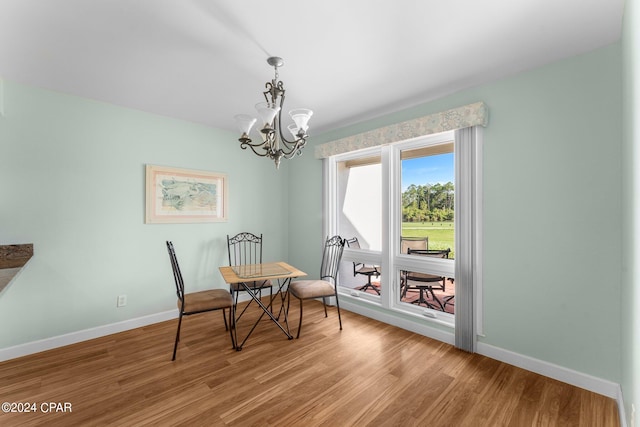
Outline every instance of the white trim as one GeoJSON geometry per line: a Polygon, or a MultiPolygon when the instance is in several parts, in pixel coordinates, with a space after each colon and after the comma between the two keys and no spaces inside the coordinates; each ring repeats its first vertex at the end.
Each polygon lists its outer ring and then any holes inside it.
{"type": "Polygon", "coordinates": [[[363,248],[361,249],[351,249],[345,245],[344,251],[343,252],[342,261],[357,262],[364,262],[369,264],[373,264],[380,265],[381,263],[382,253],[379,251],[375,251],[363,248]]]}
{"type": "MultiPolygon", "coordinates": [[[[618,409],[620,424],[621,427],[626,427],[628,426],[626,418],[626,414],[625,410],[624,401],[622,390],[620,385],[618,385],[618,391],[616,396],[616,400],[618,405],[618,409]]],[[[635,426],[630,426],[633,427],[635,426]]]]}
{"type": "Polygon", "coordinates": [[[434,328],[409,319],[405,319],[397,315],[391,314],[385,311],[381,311],[378,305],[369,306],[354,303],[348,298],[340,296],[340,307],[363,316],[413,332],[449,344],[454,345],[454,333],[434,328]]]}
{"type": "Polygon", "coordinates": [[[337,216],[334,210],[329,210],[328,208],[335,205],[337,198],[337,192],[335,186],[337,167],[336,162],[329,161],[325,159],[323,162],[323,201],[322,212],[324,212],[323,219],[323,236],[327,236],[334,231],[338,229],[337,220],[337,216]]]}
{"type": "MultiPolygon", "coordinates": [[[[397,213],[393,202],[389,203],[391,196],[396,195],[395,188],[399,188],[399,174],[396,167],[391,165],[398,154],[386,147],[380,149],[381,167],[381,224],[381,230],[380,228],[382,248],[392,248],[394,240],[393,233],[397,219],[397,213]]],[[[381,264],[382,269],[381,282],[390,285],[382,286],[380,300],[380,305],[386,309],[390,309],[395,305],[394,300],[396,296],[395,286],[399,285],[396,280],[396,274],[391,267],[393,264],[393,252],[388,250],[381,251],[381,264]]]]}
{"type": "Polygon", "coordinates": [[[559,381],[594,392],[617,400],[621,393],[619,384],[547,362],[490,345],[482,342],[477,342],[477,353],[491,358],[559,381]]]}
{"type": "Polygon", "coordinates": [[[402,270],[406,270],[443,276],[455,278],[455,260],[449,259],[437,258],[418,257],[414,255],[400,254],[395,257],[395,266],[402,270]]]}
{"type": "Polygon", "coordinates": [[[48,350],[89,340],[157,323],[178,318],[178,309],[171,310],[114,323],[65,334],[2,349],[0,349],[0,361],[4,361],[48,350]]]}

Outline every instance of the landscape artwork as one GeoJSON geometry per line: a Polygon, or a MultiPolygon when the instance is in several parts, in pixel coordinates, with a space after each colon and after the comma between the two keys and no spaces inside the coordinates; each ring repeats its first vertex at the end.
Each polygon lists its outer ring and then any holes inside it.
{"type": "Polygon", "coordinates": [[[146,165],[146,208],[145,223],[186,223],[227,221],[227,178],[225,174],[210,172],[152,165],[146,165]]]}

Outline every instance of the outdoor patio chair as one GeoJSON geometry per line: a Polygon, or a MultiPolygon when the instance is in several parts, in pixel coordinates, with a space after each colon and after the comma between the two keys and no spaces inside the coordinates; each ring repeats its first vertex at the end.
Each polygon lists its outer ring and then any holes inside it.
{"type": "Polygon", "coordinates": [[[400,253],[405,254],[409,254],[409,249],[414,250],[428,250],[428,237],[406,237],[402,236],[401,239],[401,244],[400,253]]]}
{"type": "MultiPolygon", "coordinates": [[[[446,277],[426,273],[407,271],[401,272],[401,297],[405,298],[408,290],[414,289],[419,291],[419,298],[411,303],[420,305],[423,304],[432,309],[437,309],[425,296],[431,295],[432,300],[436,303],[440,311],[445,311],[445,306],[435,294],[434,289],[445,291],[446,277]]],[[[408,248],[408,254],[422,256],[427,256],[441,258],[449,258],[450,249],[442,250],[428,250],[414,249],[408,248]]]]}
{"type": "MultiPolygon", "coordinates": [[[[381,273],[381,269],[380,266],[372,265],[367,265],[363,263],[357,262],[353,262],[353,273],[354,277],[357,275],[363,275],[367,277],[367,283],[358,290],[362,291],[366,291],[367,289],[371,289],[375,291],[380,296],[380,292],[376,286],[372,282],[372,277],[379,277],[381,273]]],[[[360,249],[360,245],[356,236],[351,239],[346,240],[347,247],[351,248],[360,249]]]]}

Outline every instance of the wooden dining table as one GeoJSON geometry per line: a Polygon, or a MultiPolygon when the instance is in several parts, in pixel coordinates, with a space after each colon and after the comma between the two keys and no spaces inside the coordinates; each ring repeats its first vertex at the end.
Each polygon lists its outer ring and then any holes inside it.
{"type": "MultiPolygon", "coordinates": [[[[262,312],[245,337],[240,342],[237,336],[237,323],[234,324],[235,338],[234,336],[235,350],[240,351],[259,323],[266,314],[276,326],[286,335],[289,340],[294,339],[289,331],[288,318],[288,314],[286,309],[281,309],[279,315],[275,316],[271,309],[273,302],[277,297],[281,297],[282,307],[284,307],[285,300],[285,296],[284,292],[287,288],[291,280],[302,276],[306,276],[306,273],[284,262],[269,262],[267,263],[242,265],[234,266],[223,266],[219,268],[225,282],[229,284],[240,284],[262,310],[262,312]],[[271,294],[269,304],[264,304],[261,299],[257,289],[250,286],[250,283],[276,279],[277,283],[277,290],[271,294]],[[283,323],[279,319],[281,314],[283,314],[283,323]]],[[[236,313],[235,306],[233,309],[233,321],[237,322],[236,313]]]]}

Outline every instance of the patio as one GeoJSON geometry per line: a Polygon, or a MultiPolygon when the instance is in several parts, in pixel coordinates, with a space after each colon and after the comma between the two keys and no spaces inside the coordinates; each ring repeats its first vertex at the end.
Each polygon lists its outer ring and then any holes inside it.
{"type": "MultiPolygon", "coordinates": [[[[445,291],[438,289],[434,289],[434,294],[444,306],[447,313],[454,314],[455,304],[455,299],[453,299],[445,305],[445,298],[451,296],[455,296],[455,283],[450,279],[446,279],[445,287],[445,291]]],[[[400,300],[403,302],[410,303],[422,306],[426,308],[427,304],[422,303],[418,304],[416,303],[419,299],[420,295],[420,291],[416,289],[409,289],[407,292],[405,297],[400,300]]],[[[439,311],[439,306],[430,293],[424,291],[424,296],[425,300],[439,311]]],[[[372,284],[380,291],[380,279],[373,279],[372,284]]],[[[377,295],[375,290],[369,288],[364,291],[367,293],[377,295]]]]}

